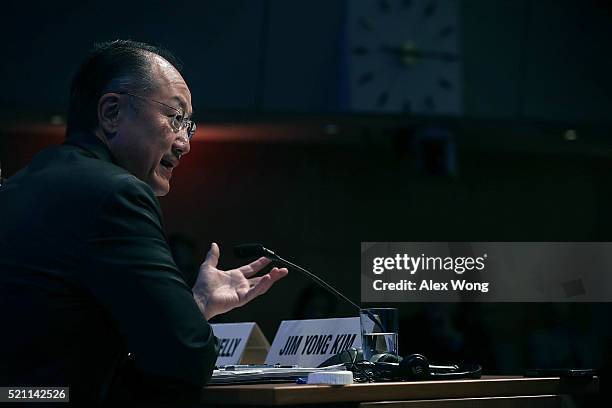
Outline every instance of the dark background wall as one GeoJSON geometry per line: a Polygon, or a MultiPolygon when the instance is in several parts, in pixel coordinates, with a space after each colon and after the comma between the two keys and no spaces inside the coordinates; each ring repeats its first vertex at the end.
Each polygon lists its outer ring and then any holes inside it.
{"type": "MultiPolygon", "coordinates": [[[[612,8],[605,1],[499,0],[466,0],[459,2],[463,75],[463,115],[456,117],[353,113],[342,104],[345,81],[342,32],[347,1],[251,1],[42,3],[38,4],[6,3],[2,12],[4,47],[0,75],[4,78],[0,101],[0,158],[4,177],[13,174],[45,146],[60,142],[70,76],[93,42],[125,37],[166,45],[183,60],[200,128],[189,154],[174,174],[172,192],[162,199],[168,233],[186,240],[200,262],[212,241],[220,243],[222,267],[238,266],[230,251],[234,244],[260,241],[321,275],[354,299],[359,300],[359,241],[565,241],[610,241],[612,223],[610,177],[611,167],[612,57],[609,52],[612,35],[612,8]],[[449,172],[437,153],[415,147],[422,130],[434,128],[446,131],[457,165],[449,172]]],[[[424,352],[434,360],[475,359],[490,372],[520,373],[526,366],[545,365],[601,366],[609,357],[608,304],[498,304],[464,305],[397,304],[402,315],[401,353],[424,352]]],[[[295,272],[263,298],[217,319],[221,321],[257,321],[271,340],[280,320],[299,317],[298,297],[310,284],[295,272]]],[[[356,315],[350,307],[338,302],[330,313],[335,316],[356,315]]]]}
{"type": "MultiPolygon", "coordinates": [[[[22,2],[3,2],[4,63],[0,65],[0,74],[6,79],[0,102],[11,110],[36,108],[63,113],[67,100],[67,87],[72,73],[93,42],[121,38],[130,38],[157,43],[172,49],[185,63],[185,72],[202,119],[211,117],[214,112],[335,112],[341,109],[343,69],[341,51],[347,47],[343,32],[350,1],[334,0],[292,1],[274,0],[182,1],[33,2],[25,10],[22,2]]],[[[497,1],[479,0],[440,0],[431,3],[457,3],[459,45],[464,75],[465,116],[482,118],[535,119],[565,122],[608,122],[612,99],[612,58],[609,52],[609,39],[612,35],[611,6],[606,0],[536,0],[497,1]]],[[[398,9],[400,2],[389,2],[398,9]]]]}

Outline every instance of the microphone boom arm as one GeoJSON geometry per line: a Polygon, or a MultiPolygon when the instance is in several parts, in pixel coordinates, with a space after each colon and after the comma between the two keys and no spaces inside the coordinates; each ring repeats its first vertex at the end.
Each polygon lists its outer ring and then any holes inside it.
{"type": "Polygon", "coordinates": [[[275,254],[273,259],[298,270],[307,276],[321,286],[335,295],[341,298],[359,310],[362,308],[343,294],[330,285],[322,279],[305,269],[275,254]]]}
{"type": "Polygon", "coordinates": [[[259,256],[263,256],[269,259],[277,261],[286,266],[296,269],[303,274],[336,296],[342,299],[353,306],[361,312],[359,313],[364,313],[382,330],[383,326],[379,318],[368,309],[364,309],[325,281],[313,273],[300,266],[293,263],[279,256],[274,252],[260,244],[243,244],[235,247],[234,250],[237,257],[242,258],[254,257],[259,256]]]}

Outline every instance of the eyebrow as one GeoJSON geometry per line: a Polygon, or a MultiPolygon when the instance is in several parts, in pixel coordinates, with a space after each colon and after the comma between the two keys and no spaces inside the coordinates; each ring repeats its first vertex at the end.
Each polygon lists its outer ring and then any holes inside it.
{"type": "MultiPolygon", "coordinates": [[[[177,101],[183,113],[186,114],[187,108],[186,104],[183,99],[178,97],[179,96],[175,96],[170,99],[177,101]]],[[[193,110],[188,117],[193,117],[194,113],[193,110]]]]}

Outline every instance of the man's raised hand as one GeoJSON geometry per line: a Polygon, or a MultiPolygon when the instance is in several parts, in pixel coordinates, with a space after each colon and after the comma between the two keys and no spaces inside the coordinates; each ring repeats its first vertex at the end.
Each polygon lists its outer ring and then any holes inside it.
{"type": "Polygon", "coordinates": [[[219,257],[219,246],[213,242],[204,262],[201,266],[193,290],[194,297],[200,309],[207,320],[214,316],[228,311],[247,303],[256,297],[264,293],[277,281],[287,275],[288,269],[273,267],[270,272],[260,277],[252,277],[271,262],[268,258],[262,257],[255,261],[239,268],[226,271],[217,269],[219,257]]]}

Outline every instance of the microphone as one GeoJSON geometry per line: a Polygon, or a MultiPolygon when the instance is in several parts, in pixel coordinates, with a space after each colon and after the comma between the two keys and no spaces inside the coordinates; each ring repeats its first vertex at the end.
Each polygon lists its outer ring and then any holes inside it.
{"type": "Polygon", "coordinates": [[[237,258],[246,258],[265,257],[278,262],[286,266],[296,269],[309,278],[336,296],[342,299],[350,304],[361,312],[365,313],[374,323],[377,326],[382,330],[384,329],[379,317],[367,309],[363,309],[339,291],[319,277],[313,273],[281,257],[274,252],[260,244],[242,244],[234,247],[234,253],[237,258]]]}
{"type": "Polygon", "coordinates": [[[234,247],[234,252],[236,257],[240,259],[249,258],[262,257],[266,257],[272,259],[276,259],[275,253],[259,244],[242,244],[234,247]]]}
{"type": "Polygon", "coordinates": [[[286,266],[296,269],[309,278],[336,296],[339,297],[353,306],[360,311],[362,308],[325,281],[313,273],[287,260],[282,258],[269,249],[260,244],[243,244],[234,247],[234,253],[237,258],[246,258],[265,257],[276,261],[286,266]]]}

